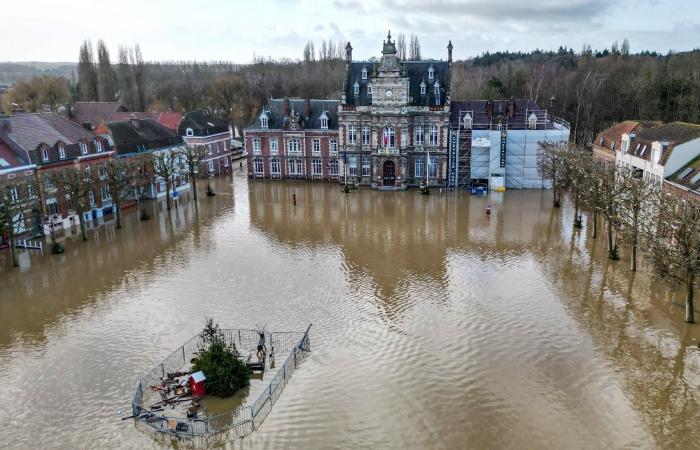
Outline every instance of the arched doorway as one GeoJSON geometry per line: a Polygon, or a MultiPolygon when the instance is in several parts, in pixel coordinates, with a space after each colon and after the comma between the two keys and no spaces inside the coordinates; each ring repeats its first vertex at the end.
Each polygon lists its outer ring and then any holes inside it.
{"type": "Polygon", "coordinates": [[[395,186],[395,163],[390,160],[384,162],[383,169],[383,186],[395,186]]]}

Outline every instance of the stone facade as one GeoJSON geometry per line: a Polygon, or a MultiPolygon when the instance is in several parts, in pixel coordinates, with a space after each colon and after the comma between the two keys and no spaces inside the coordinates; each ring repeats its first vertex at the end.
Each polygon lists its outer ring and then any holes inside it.
{"type": "Polygon", "coordinates": [[[377,189],[403,189],[426,182],[432,186],[445,186],[447,175],[447,156],[450,110],[450,61],[400,61],[395,46],[389,35],[383,45],[381,62],[352,62],[352,48],[348,42],[346,49],[346,84],[339,108],[339,142],[342,156],[341,181],[370,186],[377,189]]]}

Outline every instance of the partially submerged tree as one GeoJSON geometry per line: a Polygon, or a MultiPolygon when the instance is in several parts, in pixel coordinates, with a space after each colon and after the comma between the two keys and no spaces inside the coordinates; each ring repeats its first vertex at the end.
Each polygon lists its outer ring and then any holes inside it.
{"type": "Polygon", "coordinates": [[[561,197],[562,181],[564,169],[563,162],[563,155],[567,148],[568,144],[548,141],[539,142],[538,162],[537,160],[538,170],[541,177],[550,181],[552,185],[553,199],[553,207],[560,207],[561,197]]]}
{"type": "Polygon", "coordinates": [[[14,182],[0,188],[0,235],[9,241],[11,253],[12,263],[14,267],[20,266],[16,247],[16,237],[17,233],[23,231],[26,225],[25,211],[34,209],[38,205],[38,200],[35,194],[37,192],[33,182],[25,180],[23,181],[14,182]]]}
{"type": "Polygon", "coordinates": [[[649,246],[648,256],[664,278],[672,282],[684,285],[686,292],[685,304],[686,308],[685,320],[689,323],[694,323],[694,288],[700,266],[700,203],[673,195],[661,194],[658,204],[658,229],[653,230],[648,240],[649,246]]]}
{"type": "Polygon", "coordinates": [[[563,169],[561,183],[563,188],[567,190],[574,204],[574,227],[579,228],[583,227],[580,212],[583,198],[587,193],[589,179],[591,176],[591,154],[581,147],[573,145],[564,146],[561,155],[563,169]]]}
{"type": "Polygon", "coordinates": [[[654,200],[660,187],[658,182],[642,176],[641,171],[624,168],[619,168],[622,191],[620,204],[621,234],[625,242],[630,246],[631,256],[630,269],[635,272],[637,268],[637,255],[641,239],[648,234],[647,229],[656,229],[653,225],[656,214],[656,209],[654,200]]]}
{"type": "Polygon", "coordinates": [[[606,220],[607,234],[607,246],[609,258],[615,260],[619,259],[619,255],[617,243],[617,235],[621,225],[620,218],[620,208],[625,190],[624,184],[620,175],[620,168],[613,164],[598,161],[595,171],[596,177],[598,181],[598,191],[594,200],[599,211],[606,220]]]}
{"type": "Polygon", "coordinates": [[[173,187],[173,177],[179,172],[180,158],[180,151],[176,150],[164,150],[153,153],[152,161],[153,173],[165,181],[167,194],[166,201],[167,210],[171,210],[171,190],[173,187]]]}
{"type": "Polygon", "coordinates": [[[193,195],[193,200],[197,202],[197,189],[196,178],[202,166],[202,164],[207,154],[207,150],[205,146],[199,145],[191,146],[187,145],[181,152],[189,176],[189,180],[191,184],[193,195]]]}
{"type": "Polygon", "coordinates": [[[206,384],[208,393],[221,397],[228,397],[250,384],[250,371],[243,361],[239,360],[235,344],[227,341],[224,335],[212,319],[208,319],[201,334],[202,342],[197,355],[192,361],[192,371],[202,371],[206,377],[206,384]]]}
{"type": "Polygon", "coordinates": [[[79,167],[67,168],[60,172],[56,172],[51,175],[53,185],[62,185],[65,193],[70,195],[71,201],[74,209],[79,218],[79,222],[83,241],[88,241],[87,232],[84,214],[88,206],[88,201],[90,194],[93,190],[94,182],[88,170],[83,170],[79,167]]]}
{"type": "Polygon", "coordinates": [[[121,208],[124,201],[128,196],[133,187],[129,175],[130,171],[134,170],[133,165],[127,163],[122,160],[116,159],[112,159],[106,163],[105,171],[106,173],[106,181],[115,211],[116,223],[116,228],[121,228],[121,208]]]}

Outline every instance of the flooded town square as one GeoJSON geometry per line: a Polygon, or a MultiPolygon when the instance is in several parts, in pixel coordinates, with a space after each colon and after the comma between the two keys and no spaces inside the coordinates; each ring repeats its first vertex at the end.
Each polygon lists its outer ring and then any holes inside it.
{"type": "Polygon", "coordinates": [[[133,211],[124,214],[122,230],[108,223],[90,229],[88,242],[68,237],[63,255],[21,253],[19,268],[13,268],[7,250],[0,254],[0,449],[165,448],[182,445],[137,428],[127,417],[138,379],[200,330],[208,316],[228,328],[265,326],[270,330],[299,331],[311,323],[312,352],[294,374],[260,429],[244,439],[220,444],[232,448],[340,449],[585,448],[699,448],[700,325],[684,323],[683,290],[674,291],[643,262],[637,274],[630,272],[626,253],[616,263],[607,259],[604,237],[590,239],[590,226],[574,230],[571,204],[554,209],[550,190],[511,190],[482,197],[436,190],[426,197],[413,190],[392,193],[361,188],[345,195],[337,183],[250,181],[239,171],[215,180],[216,197],[201,196],[196,209],[186,192],[169,214],[160,203],[150,202],[151,221],[140,221],[133,211]]]}

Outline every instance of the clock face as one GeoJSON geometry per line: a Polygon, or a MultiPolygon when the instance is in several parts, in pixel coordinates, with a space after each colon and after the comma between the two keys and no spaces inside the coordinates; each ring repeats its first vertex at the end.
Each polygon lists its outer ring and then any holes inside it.
{"type": "Polygon", "coordinates": [[[391,98],[393,95],[393,93],[391,89],[387,89],[385,94],[387,98],[391,98]]]}

